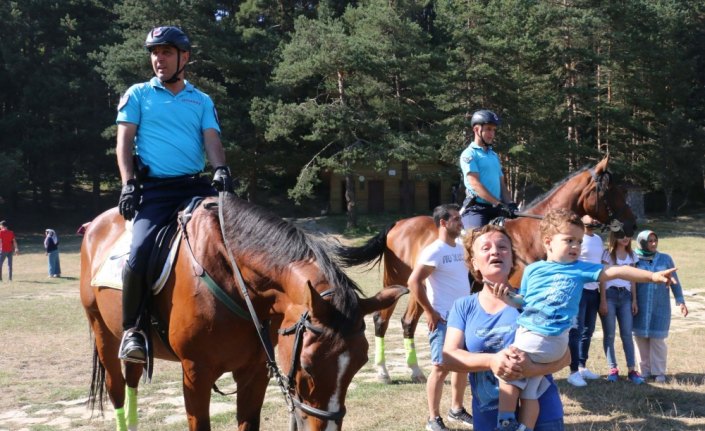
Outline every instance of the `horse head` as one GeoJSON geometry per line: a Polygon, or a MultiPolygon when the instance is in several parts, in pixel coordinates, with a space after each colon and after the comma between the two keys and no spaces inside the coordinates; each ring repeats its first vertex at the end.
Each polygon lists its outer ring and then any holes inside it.
{"type": "Polygon", "coordinates": [[[583,190],[579,204],[581,211],[590,215],[604,224],[611,230],[617,232],[623,231],[627,236],[633,236],[637,228],[636,219],[627,202],[625,189],[614,182],[613,175],[607,168],[609,157],[608,155],[592,169],[588,170],[590,176],[588,185],[583,190]]]}
{"type": "Polygon", "coordinates": [[[284,375],[282,388],[292,415],[291,429],[304,430],[340,430],[346,412],[345,401],[347,389],[356,373],[367,361],[368,342],[365,336],[365,315],[389,306],[408,290],[401,286],[385,289],[373,297],[361,299],[355,294],[352,308],[341,310],[335,297],[347,293],[340,291],[347,286],[332,286],[324,281],[318,281],[315,286],[308,279],[305,285],[289,296],[291,302],[286,308],[278,338],[278,355],[282,371],[284,375]]]}

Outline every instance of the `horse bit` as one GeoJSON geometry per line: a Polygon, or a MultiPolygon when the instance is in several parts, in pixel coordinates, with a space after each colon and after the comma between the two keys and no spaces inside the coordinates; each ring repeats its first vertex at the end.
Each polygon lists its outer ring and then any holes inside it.
{"type": "MultiPolygon", "coordinates": [[[[288,375],[283,376],[276,361],[273,346],[269,334],[268,327],[262,324],[258,318],[244,280],[235,260],[231,249],[227,243],[224,224],[223,212],[224,196],[226,192],[220,191],[219,196],[218,208],[219,221],[225,247],[239,286],[248,308],[251,319],[257,331],[258,336],[267,356],[266,363],[270,376],[275,378],[281,390],[291,416],[291,426],[294,426],[294,410],[298,409],[307,414],[323,420],[337,421],[345,417],[346,411],[344,405],[339,411],[328,411],[319,409],[304,403],[294,387],[295,372],[298,367],[298,361],[300,354],[304,332],[308,330],[318,335],[322,334],[324,329],[311,324],[308,310],[304,312],[295,324],[287,328],[278,330],[279,335],[289,335],[294,334],[294,343],[290,368],[288,375]]],[[[325,298],[333,293],[332,288],[321,293],[321,297],[325,298]]],[[[231,306],[240,307],[230,299],[231,306]]]]}

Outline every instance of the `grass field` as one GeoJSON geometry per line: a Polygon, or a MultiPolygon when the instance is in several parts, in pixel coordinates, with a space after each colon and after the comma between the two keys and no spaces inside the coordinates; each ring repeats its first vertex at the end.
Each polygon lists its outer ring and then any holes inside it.
{"type": "MultiPolygon", "coordinates": [[[[87,324],[78,296],[79,250],[81,237],[72,235],[73,230],[59,231],[63,279],[47,278],[46,260],[42,246],[42,227],[38,232],[17,232],[21,254],[15,257],[14,281],[0,284],[0,430],[113,430],[112,408],[107,405],[104,420],[96,415],[91,419],[84,405],[88,392],[92,346],[87,324]]],[[[669,381],[665,384],[633,385],[625,381],[610,384],[603,380],[593,381],[585,388],[573,388],[565,382],[566,369],[556,375],[566,412],[567,430],[705,430],[705,348],[704,287],[701,281],[702,263],[705,259],[705,215],[669,220],[650,220],[643,226],[655,229],[660,235],[660,250],[671,254],[679,268],[679,276],[688,294],[686,298],[691,314],[686,319],[674,313],[669,346],[669,381]]],[[[422,430],[426,415],[425,386],[411,383],[405,365],[399,320],[394,318],[387,337],[387,363],[394,382],[390,386],[376,382],[372,348],[369,362],[354,379],[347,396],[345,430],[422,430]]],[[[152,384],[142,384],[140,391],[141,430],[186,429],[178,364],[158,361],[152,384]]],[[[287,409],[277,387],[270,385],[262,417],[264,430],[287,430],[287,409]]],[[[235,429],[234,396],[225,397],[213,394],[211,409],[214,430],[235,429]]],[[[368,295],[380,289],[380,273],[376,268],[368,272],[357,270],[350,273],[368,295]]],[[[601,330],[598,325],[588,366],[595,371],[606,374],[606,364],[601,344],[601,330]]],[[[360,242],[381,227],[385,221],[362,219],[363,228],[343,238],[347,241],[360,242]]],[[[419,330],[416,341],[421,368],[428,368],[429,358],[425,331],[419,330]]],[[[308,220],[308,225],[337,232],[342,223],[341,219],[308,220]]],[[[235,389],[227,375],[219,384],[224,391],[235,389]]],[[[369,319],[367,333],[370,345],[374,345],[373,325],[369,319]]],[[[396,313],[398,318],[406,303],[406,297],[401,300],[396,313]]],[[[624,358],[618,345],[618,360],[624,367],[624,358]]],[[[444,412],[448,407],[446,395],[442,405],[444,412]]],[[[7,281],[7,270],[4,266],[3,275],[7,281]]]]}

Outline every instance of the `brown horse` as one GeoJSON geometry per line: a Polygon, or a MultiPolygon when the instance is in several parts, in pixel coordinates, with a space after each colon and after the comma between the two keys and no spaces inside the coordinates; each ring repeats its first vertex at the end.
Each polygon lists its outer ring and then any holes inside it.
{"type": "MultiPolygon", "coordinates": [[[[222,374],[232,373],[238,389],[236,416],[240,430],[257,430],[260,426],[260,413],[271,371],[278,378],[292,416],[292,428],[302,430],[340,430],[344,416],[346,391],[354,375],[367,360],[368,345],[364,332],[364,315],[391,305],[407,290],[403,286],[383,291],[373,298],[360,299],[358,288],[332,259],[328,241],[304,232],[292,224],[245,201],[226,195],[220,203],[211,197],[197,207],[183,232],[173,270],[162,291],[152,299],[152,313],[168,327],[167,344],[156,336],[152,337],[153,357],[181,362],[185,405],[190,430],[210,430],[209,408],[211,389],[222,374]],[[255,316],[247,317],[248,312],[234,313],[232,307],[249,310],[237,280],[240,273],[255,316]],[[221,288],[222,300],[206,286],[205,273],[221,288]],[[218,216],[219,206],[227,238],[224,243],[218,216]],[[274,358],[273,345],[277,350],[277,359],[282,366],[280,371],[274,358]],[[240,271],[230,264],[229,249],[240,271]]],[[[95,272],[125,228],[123,220],[113,208],[99,216],[87,227],[81,250],[81,275],[80,294],[95,340],[93,380],[90,398],[102,407],[105,388],[116,410],[117,430],[137,428],[136,388],[143,370],[141,365],[126,363],[124,376],[117,356],[121,333],[121,291],[90,285],[95,272]]]]}
{"type": "MultiPolygon", "coordinates": [[[[636,230],[636,220],[625,200],[625,194],[622,188],[613,183],[611,173],[607,170],[608,158],[604,159],[591,169],[585,168],[571,175],[554,186],[552,190],[532,202],[524,213],[528,217],[505,221],[505,226],[512,238],[517,256],[518,266],[511,281],[514,286],[518,286],[525,266],[546,256],[539,235],[539,218],[551,208],[569,208],[581,216],[588,214],[600,221],[624,230],[629,236],[636,230]]],[[[437,238],[438,231],[432,218],[428,216],[419,216],[398,221],[360,247],[339,247],[338,252],[346,266],[378,263],[382,258],[384,262],[383,286],[406,285],[418,255],[423,248],[437,238]]],[[[418,366],[413,340],[417,324],[423,310],[414,298],[410,298],[407,308],[402,318],[404,344],[407,351],[407,364],[411,369],[411,379],[416,382],[425,382],[425,376],[418,366]]],[[[379,381],[390,382],[384,359],[384,336],[396,304],[374,314],[376,342],[376,362],[379,381]]]]}

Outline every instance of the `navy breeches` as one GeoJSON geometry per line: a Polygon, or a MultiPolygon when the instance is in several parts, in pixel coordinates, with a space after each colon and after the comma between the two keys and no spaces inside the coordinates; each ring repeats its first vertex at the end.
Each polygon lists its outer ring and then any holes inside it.
{"type": "Polygon", "coordinates": [[[170,221],[172,215],[182,203],[196,196],[213,196],[217,194],[206,178],[200,178],[187,177],[182,179],[145,181],[142,185],[143,196],[133,224],[133,235],[128,264],[134,272],[144,274],[147,269],[148,262],[158,231],[170,221]]]}

